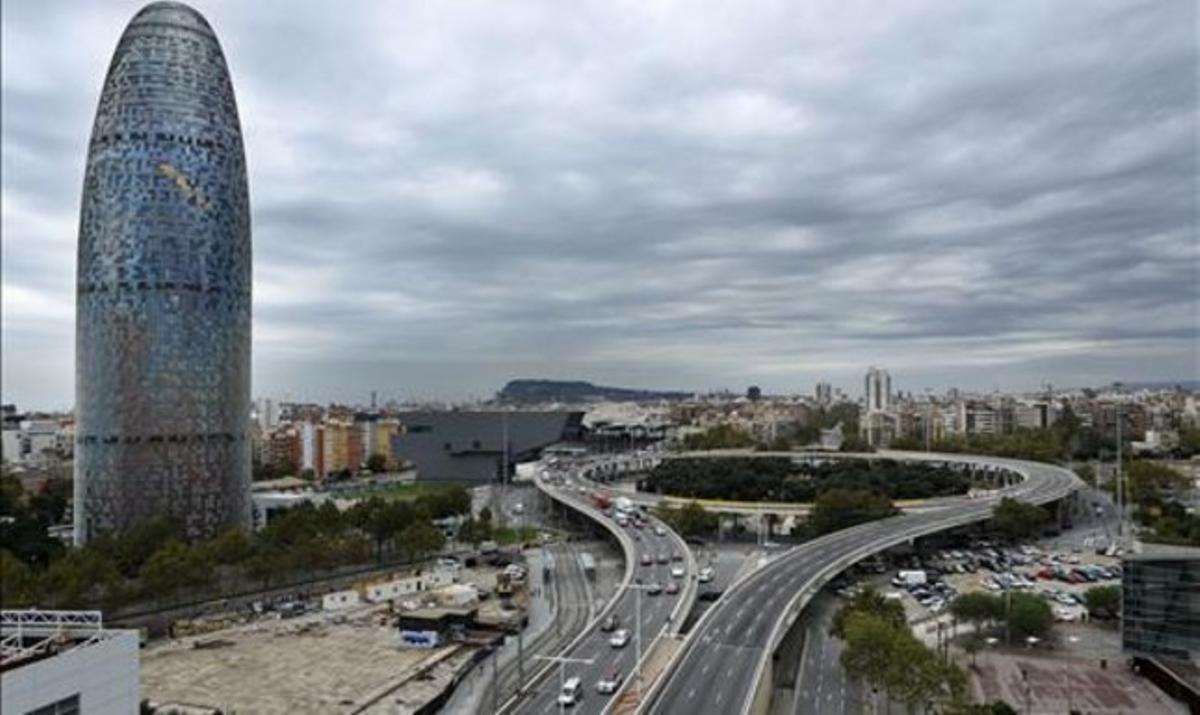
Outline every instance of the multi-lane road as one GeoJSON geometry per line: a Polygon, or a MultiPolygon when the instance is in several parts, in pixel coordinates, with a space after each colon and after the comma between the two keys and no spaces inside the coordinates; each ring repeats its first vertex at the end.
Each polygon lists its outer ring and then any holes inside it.
{"type": "Polygon", "coordinates": [[[568,503],[592,518],[605,520],[622,534],[621,540],[632,556],[632,585],[659,583],[665,592],[653,595],[641,588],[620,589],[615,599],[561,656],[578,662],[565,663],[561,675],[557,664],[551,664],[545,673],[519,701],[513,703],[508,712],[555,714],[559,709],[560,680],[578,677],[582,680],[582,697],[570,710],[575,713],[594,715],[604,712],[617,695],[598,693],[596,685],[601,680],[618,673],[624,682],[631,684],[636,668],[637,645],[635,641],[637,617],[640,604],[642,652],[648,652],[657,637],[669,630],[673,624],[672,617],[680,618],[690,606],[695,596],[694,560],[680,537],[653,518],[648,518],[645,528],[620,527],[591,506],[589,487],[567,475],[560,475],[551,482],[542,481],[538,484],[554,498],[568,503]],[[609,614],[615,616],[619,628],[628,629],[630,640],[624,647],[615,648],[608,642],[612,634],[601,629],[609,614]],[[666,585],[673,581],[679,588],[679,594],[665,593],[666,585]],[[672,578],[672,569],[684,568],[682,578],[672,578]],[[646,555],[652,562],[643,566],[646,555]]]}
{"type": "MultiPolygon", "coordinates": [[[[694,628],[648,711],[654,713],[746,713],[754,707],[759,685],[780,638],[808,599],[841,570],[869,555],[917,537],[988,518],[996,498],[962,499],[938,509],[906,514],[836,532],[798,546],[734,585],[694,628]]],[[[1012,470],[1025,477],[1019,484],[1002,491],[1004,495],[1044,504],[1063,497],[1081,485],[1070,471],[1049,465],[1013,460],[955,455],[931,455],[908,453],[885,453],[881,455],[902,459],[959,462],[1012,470]]]]}

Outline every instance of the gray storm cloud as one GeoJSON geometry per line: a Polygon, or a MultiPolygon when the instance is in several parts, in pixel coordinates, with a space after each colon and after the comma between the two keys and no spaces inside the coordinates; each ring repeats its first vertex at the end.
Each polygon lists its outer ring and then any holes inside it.
{"type": "MultiPolygon", "coordinates": [[[[904,390],[943,386],[1023,388],[1128,379],[1197,377],[1200,267],[1197,233],[1197,9],[1191,0],[1057,4],[976,2],[864,3],[659,3],[406,4],[357,2],[197,2],[226,47],[246,133],[255,242],[255,393],[318,399],[360,399],[372,388],[394,396],[485,396],[511,376],[580,377],[608,383],[700,389],[757,383],[774,390],[808,389],[817,378],[853,386],[868,363],[887,364],[904,390]]],[[[113,45],[138,3],[6,2],[3,23],[3,386],[5,399],[33,406],[70,406],[72,390],[74,242],[88,126],[113,45]]]]}

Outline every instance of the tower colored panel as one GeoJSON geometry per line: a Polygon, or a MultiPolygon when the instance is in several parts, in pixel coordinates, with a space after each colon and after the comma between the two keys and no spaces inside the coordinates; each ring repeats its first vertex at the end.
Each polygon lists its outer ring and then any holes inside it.
{"type": "Polygon", "coordinates": [[[121,36],[107,72],[89,144],[80,217],[77,265],[75,539],[80,544],[104,532],[122,532],[156,517],[170,517],[194,538],[250,523],[250,441],[251,236],[245,156],[233,88],[221,46],[207,21],[188,5],[157,1],[137,13],[121,36]]]}

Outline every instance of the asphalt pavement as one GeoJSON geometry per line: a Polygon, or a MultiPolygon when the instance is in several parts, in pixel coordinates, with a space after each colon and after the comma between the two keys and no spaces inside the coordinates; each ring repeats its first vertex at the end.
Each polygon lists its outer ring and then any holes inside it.
{"type": "Polygon", "coordinates": [[[796,696],[791,711],[797,715],[816,715],[861,713],[863,705],[863,694],[861,685],[847,677],[840,664],[842,642],[828,633],[833,615],[840,604],[832,595],[824,590],[805,610],[803,617],[804,643],[795,690],[796,696]]]}
{"type": "MultiPolygon", "coordinates": [[[[630,642],[622,648],[614,648],[609,643],[610,633],[601,631],[599,622],[591,624],[575,647],[560,655],[579,661],[562,665],[561,675],[558,665],[528,693],[514,711],[522,713],[554,713],[564,709],[557,702],[561,681],[578,676],[582,681],[582,699],[571,708],[571,712],[586,715],[600,714],[614,696],[597,692],[596,684],[602,679],[618,672],[624,681],[631,678],[635,670],[637,648],[635,642],[639,595],[643,652],[648,651],[654,639],[670,625],[669,618],[681,595],[650,595],[639,589],[629,589],[619,594],[612,611],[619,621],[619,627],[629,629],[630,642]]],[[[685,554],[687,547],[680,538],[667,528],[665,536],[656,536],[652,527],[661,524],[653,518],[645,529],[625,528],[632,538],[635,552],[634,581],[644,584],[656,582],[664,586],[673,580],[670,573],[673,567],[686,566],[686,561],[669,561],[665,565],[657,562],[658,554],[685,554]],[[641,564],[642,554],[649,554],[655,562],[647,566],[641,564]]],[[[565,486],[553,487],[563,497],[586,505],[590,503],[589,491],[569,480],[565,486]]],[[[694,573],[686,573],[684,579],[673,579],[679,583],[681,592],[685,592],[684,580],[696,578],[694,573]]]]}

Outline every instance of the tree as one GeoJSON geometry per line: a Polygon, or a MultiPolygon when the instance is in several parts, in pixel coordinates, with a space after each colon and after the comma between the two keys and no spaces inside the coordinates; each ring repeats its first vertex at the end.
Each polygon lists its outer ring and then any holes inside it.
{"type": "Polygon", "coordinates": [[[157,598],[172,596],[184,587],[199,588],[207,585],[210,579],[213,563],[204,549],[199,547],[191,547],[180,541],[172,539],[155,551],[146,562],[141,572],[141,580],[144,591],[157,598]]]}
{"type": "Polygon", "coordinates": [[[1040,534],[1042,528],[1049,520],[1049,515],[1042,507],[1013,499],[1005,496],[993,509],[992,526],[1005,537],[1011,540],[1021,540],[1035,537],[1040,534]]]}
{"type": "Polygon", "coordinates": [[[1074,469],[1076,473],[1084,482],[1090,486],[1095,487],[1097,483],[1097,475],[1095,467],[1089,463],[1084,463],[1074,469]]]}
{"type": "Polygon", "coordinates": [[[862,680],[872,687],[882,689],[887,692],[887,678],[891,665],[896,637],[896,631],[890,625],[868,613],[854,612],[847,618],[843,629],[845,646],[840,657],[840,661],[847,674],[854,678],[862,680]]]}
{"type": "Polygon", "coordinates": [[[224,565],[236,565],[241,563],[250,556],[252,550],[251,543],[245,532],[239,528],[230,528],[206,544],[211,556],[216,563],[224,565]]]}
{"type": "Polygon", "coordinates": [[[703,433],[687,435],[684,439],[684,447],[688,450],[707,450],[744,448],[753,446],[754,440],[750,434],[730,424],[720,424],[712,427],[703,433]]]}
{"type": "Polygon", "coordinates": [[[181,520],[173,519],[168,516],[160,516],[120,534],[104,534],[90,542],[90,548],[111,557],[122,574],[128,578],[135,578],[152,555],[163,545],[171,540],[184,541],[183,526],[181,520]]]}
{"type": "Polygon", "coordinates": [[[262,583],[264,588],[268,587],[275,579],[287,572],[290,566],[285,554],[265,542],[259,542],[255,547],[251,555],[244,564],[248,576],[262,583]]]}
{"type": "Polygon", "coordinates": [[[472,546],[477,547],[484,541],[492,539],[492,530],[491,525],[480,520],[469,518],[460,525],[457,535],[458,540],[467,543],[472,544],[472,546]]]}
{"type": "Polygon", "coordinates": [[[891,516],[898,513],[890,499],[885,496],[859,490],[834,489],[821,494],[817,499],[809,518],[810,524],[815,534],[819,535],[846,528],[862,523],[891,516]]]}
{"type": "Polygon", "coordinates": [[[1119,586],[1112,585],[1089,588],[1084,595],[1089,614],[1094,617],[1106,619],[1116,618],[1119,614],[1121,605],[1121,592],[1119,586]]]}
{"type": "Polygon", "coordinates": [[[94,549],[86,548],[70,551],[52,563],[42,576],[41,581],[43,593],[54,606],[60,608],[76,608],[111,603],[112,597],[122,590],[123,580],[114,562],[109,556],[94,549]]]}
{"type": "Polygon", "coordinates": [[[890,667],[887,676],[887,691],[895,695],[908,706],[910,713],[920,706],[928,707],[937,702],[958,701],[966,692],[966,675],[956,666],[945,662],[934,652],[918,641],[909,630],[897,631],[897,637],[892,649],[890,667]]]}
{"type": "Polygon", "coordinates": [[[40,590],[37,575],[28,565],[16,557],[6,549],[0,549],[0,603],[6,609],[31,607],[37,603],[40,590]]]}
{"type": "Polygon", "coordinates": [[[718,516],[705,510],[701,505],[694,501],[690,501],[681,507],[675,508],[663,505],[655,509],[655,515],[670,526],[677,532],[685,536],[694,536],[712,532],[717,530],[719,522],[718,516]]]}
{"type": "Polygon", "coordinates": [[[1188,481],[1183,475],[1165,464],[1150,460],[1131,460],[1125,466],[1125,470],[1129,501],[1142,506],[1168,499],[1174,492],[1184,489],[1188,486],[1188,481]]]}
{"type": "Polygon", "coordinates": [[[978,630],[974,630],[967,634],[963,640],[962,645],[964,650],[971,658],[971,669],[976,668],[976,655],[982,648],[985,641],[983,635],[978,630]]]}
{"type": "Polygon", "coordinates": [[[902,604],[898,601],[888,599],[873,586],[868,585],[863,588],[836,611],[831,623],[830,632],[839,638],[845,638],[845,627],[850,615],[857,613],[865,613],[878,619],[894,628],[901,629],[907,627],[907,618],[902,604]]]}
{"type": "Polygon", "coordinates": [[[443,533],[432,524],[427,521],[417,521],[404,528],[398,539],[400,547],[410,561],[420,561],[437,552],[444,546],[445,539],[443,533]]]}
{"type": "Polygon", "coordinates": [[[1034,594],[1017,592],[1008,594],[1011,602],[1008,612],[1008,625],[1012,636],[1023,640],[1031,636],[1042,638],[1048,633],[1053,624],[1053,614],[1050,605],[1040,596],[1034,594]]]}
{"type": "Polygon", "coordinates": [[[338,563],[361,564],[369,561],[371,554],[371,545],[369,540],[361,534],[350,533],[339,537],[336,541],[333,550],[335,559],[338,563]]]}
{"type": "Polygon", "coordinates": [[[1200,428],[1194,427],[1190,428],[1186,427],[1179,430],[1179,445],[1177,451],[1179,456],[1185,458],[1200,454],[1200,428]]]}
{"type": "Polygon", "coordinates": [[[42,521],[50,525],[62,523],[64,516],[73,494],[73,483],[71,479],[55,478],[46,481],[37,492],[29,496],[29,509],[42,521]]]}
{"type": "Polygon", "coordinates": [[[950,603],[950,611],[956,619],[970,623],[978,630],[987,624],[1003,620],[1005,612],[1005,603],[1002,597],[984,592],[970,592],[958,596],[950,603]]]}
{"type": "Polygon", "coordinates": [[[842,443],[839,449],[840,452],[853,453],[866,453],[875,451],[868,441],[862,437],[856,429],[855,430],[846,432],[842,443]]]}
{"type": "Polygon", "coordinates": [[[386,456],[380,453],[373,453],[368,458],[366,464],[366,469],[372,473],[381,473],[387,471],[388,461],[386,456]]]}

